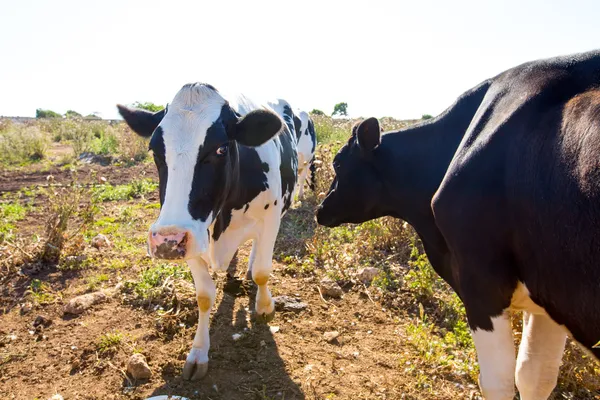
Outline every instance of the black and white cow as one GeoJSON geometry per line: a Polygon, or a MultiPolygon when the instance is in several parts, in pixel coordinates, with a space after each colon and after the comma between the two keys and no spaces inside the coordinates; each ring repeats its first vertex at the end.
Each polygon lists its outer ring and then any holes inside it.
{"type": "Polygon", "coordinates": [[[440,116],[428,122],[381,136],[378,121],[372,117],[355,126],[351,138],[333,160],[336,177],[317,214],[318,223],[332,227],[346,222],[357,223],[383,216],[401,217],[415,227],[434,268],[456,291],[464,303],[480,363],[480,385],[486,400],[513,400],[515,380],[522,400],[546,399],[555,387],[567,333],[598,358],[600,351],[595,345],[600,339],[600,51],[525,63],[482,83],[464,94],[440,116]],[[524,310],[524,326],[521,344],[516,358],[510,321],[507,312],[511,310],[524,310]]]}
{"type": "Polygon", "coordinates": [[[247,240],[253,240],[248,270],[258,287],[255,308],[258,319],[270,321],[276,310],[267,284],[272,267],[273,250],[281,218],[290,205],[297,180],[297,161],[296,138],[291,107],[282,100],[277,110],[259,107],[243,96],[236,100],[237,104],[230,104],[213,86],[197,83],[183,86],[166,109],[155,113],[118,106],[119,111],[129,126],[141,136],[150,137],[150,145],[158,171],[161,209],[159,217],[150,228],[148,240],[149,253],[156,258],[185,260],[193,275],[199,310],[199,320],[196,334],[183,371],[184,379],[198,379],[205,375],[208,365],[209,335],[209,315],[215,299],[215,288],[208,267],[222,271],[227,269],[237,248],[247,240]]]}
{"type": "Polygon", "coordinates": [[[304,189],[304,184],[307,180],[310,188],[314,193],[316,184],[315,163],[315,153],[317,141],[314,123],[307,112],[298,110],[295,117],[297,138],[298,158],[298,181],[296,189],[296,193],[299,200],[303,199],[304,189]]]}

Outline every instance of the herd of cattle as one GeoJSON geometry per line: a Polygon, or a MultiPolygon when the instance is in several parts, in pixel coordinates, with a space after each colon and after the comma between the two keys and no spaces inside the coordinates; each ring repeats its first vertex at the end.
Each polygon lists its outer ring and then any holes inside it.
{"type": "MultiPolygon", "coordinates": [[[[454,289],[464,303],[480,366],[480,387],[486,400],[513,399],[516,386],[522,400],[547,399],[555,387],[567,334],[599,358],[600,319],[600,50],[526,63],[499,74],[468,91],[438,117],[398,131],[383,133],[376,118],[368,118],[354,126],[347,142],[332,161],[336,176],[317,212],[317,223],[331,228],[344,223],[358,223],[384,216],[403,218],[417,230],[433,268],[454,289]],[[522,341],[516,356],[508,311],[521,309],[524,315],[522,341]]],[[[284,99],[258,106],[247,98],[226,99],[212,85],[197,83],[183,86],[166,109],[155,113],[118,106],[119,112],[133,131],[149,139],[158,172],[161,211],[148,233],[148,253],[159,259],[185,259],[193,276],[199,310],[197,330],[182,373],[186,379],[199,379],[207,373],[209,344],[209,315],[215,299],[215,286],[208,269],[226,270],[237,248],[248,239],[253,241],[247,275],[258,285],[254,316],[268,322],[274,317],[274,304],[268,286],[274,246],[281,219],[297,195],[301,196],[306,179],[314,185],[315,128],[307,112],[295,112],[284,99]]]]}

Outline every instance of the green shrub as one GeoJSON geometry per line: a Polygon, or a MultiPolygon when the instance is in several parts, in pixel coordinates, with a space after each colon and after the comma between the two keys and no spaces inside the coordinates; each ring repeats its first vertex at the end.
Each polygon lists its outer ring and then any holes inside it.
{"type": "Polygon", "coordinates": [[[433,118],[433,116],[429,114],[423,114],[422,117],[423,120],[425,120],[433,118]]]}
{"type": "Polygon", "coordinates": [[[53,111],[49,110],[40,109],[36,109],[36,118],[62,118],[62,115],[53,111]]]}
{"type": "Polygon", "coordinates": [[[5,130],[0,130],[0,165],[21,165],[42,160],[46,157],[48,146],[48,138],[37,126],[33,125],[9,124],[5,130]]]}

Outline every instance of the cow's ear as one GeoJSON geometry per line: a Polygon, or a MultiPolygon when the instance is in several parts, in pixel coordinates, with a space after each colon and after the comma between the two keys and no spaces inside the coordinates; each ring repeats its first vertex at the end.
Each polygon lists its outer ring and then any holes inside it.
{"type": "Polygon", "coordinates": [[[260,109],[252,111],[246,115],[237,122],[231,139],[235,140],[239,143],[246,146],[255,147],[259,146],[271,139],[281,131],[283,124],[281,118],[275,114],[269,111],[260,109]]]}
{"type": "Polygon", "coordinates": [[[373,150],[380,144],[381,134],[381,129],[379,123],[377,119],[372,117],[361,122],[356,128],[356,134],[358,143],[361,149],[368,152],[373,150]]]}
{"type": "Polygon", "coordinates": [[[164,109],[154,113],[144,110],[131,108],[118,104],[117,107],[120,114],[131,129],[139,135],[143,137],[150,137],[163,118],[165,113],[164,109]]]}

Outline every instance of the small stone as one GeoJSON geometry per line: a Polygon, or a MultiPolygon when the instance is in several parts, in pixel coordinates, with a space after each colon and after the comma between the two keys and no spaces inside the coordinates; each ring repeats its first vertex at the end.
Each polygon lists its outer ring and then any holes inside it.
{"type": "Polygon", "coordinates": [[[20,309],[21,314],[25,314],[30,313],[33,308],[33,304],[30,302],[25,302],[21,307],[21,311],[20,309]]]}
{"type": "Polygon", "coordinates": [[[38,315],[34,321],[33,324],[34,327],[42,326],[45,328],[49,327],[52,323],[52,320],[48,318],[41,315],[38,315]]]}
{"type": "Polygon", "coordinates": [[[236,333],[232,335],[233,342],[234,341],[238,341],[242,336],[242,334],[236,333]]]}
{"type": "Polygon", "coordinates": [[[270,327],[270,331],[272,334],[276,333],[280,331],[280,327],[278,326],[272,326],[270,327]]]}
{"type": "Polygon", "coordinates": [[[145,358],[142,354],[136,353],[131,356],[128,362],[127,368],[127,372],[135,379],[146,379],[151,378],[152,372],[147,363],[145,358]]]}
{"type": "Polygon", "coordinates": [[[308,304],[302,302],[298,299],[290,296],[283,295],[279,296],[273,298],[275,305],[276,312],[277,311],[299,312],[308,308],[308,304]]]}
{"type": "Polygon", "coordinates": [[[336,298],[341,298],[343,293],[342,289],[335,281],[329,278],[324,278],[320,283],[321,293],[325,296],[336,298]]]}
{"type": "Polygon", "coordinates": [[[63,396],[59,394],[54,394],[53,396],[48,399],[49,400],[64,400],[63,396]]]}
{"type": "Polygon", "coordinates": [[[363,283],[367,284],[372,282],[374,278],[378,275],[380,271],[378,268],[372,267],[368,267],[362,269],[358,271],[357,278],[363,283]]]}
{"type": "Polygon", "coordinates": [[[111,243],[108,238],[104,235],[100,234],[98,235],[92,239],[91,244],[94,247],[98,249],[105,247],[110,247],[111,243]]]}
{"type": "Polygon", "coordinates": [[[74,314],[80,314],[91,307],[91,306],[105,301],[108,297],[102,292],[93,292],[80,296],[76,297],[72,299],[66,304],[64,309],[65,313],[74,314]]]}
{"type": "Polygon", "coordinates": [[[331,332],[326,332],[323,334],[323,338],[329,343],[331,343],[335,341],[338,337],[339,336],[339,332],[337,331],[329,331],[331,332]]]}

